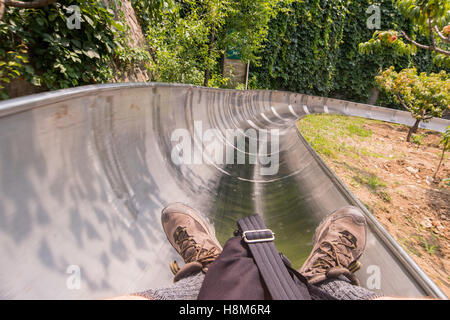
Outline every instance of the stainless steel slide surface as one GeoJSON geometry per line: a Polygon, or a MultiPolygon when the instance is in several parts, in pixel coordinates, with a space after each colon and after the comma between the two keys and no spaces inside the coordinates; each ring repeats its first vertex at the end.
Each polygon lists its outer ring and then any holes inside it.
{"type": "MultiPolygon", "coordinates": [[[[198,209],[214,225],[219,240],[223,243],[231,236],[238,218],[257,212],[262,215],[267,225],[275,232],[277,248],[291,259],[294,267],[299,267],[309,254],[313,232],[320,220],[333,211],[347,205],[361,206],[369,221],[368,241],[358,276],[363,286],[390,295],[413,297],[427,295],[445,298],[443,294],[337,178],[310,147],[297,130],[295,121],[308,113],[339,113],[412,125],[413,119],[405,112],[337,100],[276,91],[238,91],[153,83],[136,83],[90,86],[51,92],[0,102],[0,295],[2,299],[36,298],[49,299],[99,299],[167,285],[173,280],[168,262],[180,259],[167,240],[160,223],[160,210],[170,202],[184,202],[198,209]],[[225,150],[234,150],[234,162],[222,164],[215,156],[221,152],[210,153],[213,140],[221,142],[225,150]],[[244,146],[226,139],[228,132],[236,132],[239,128],[246,138],[244,146]],[[269,145],[267,156],[255,155],[269,145]],[[189,163],[187,156],[189,148],[194,154],[189,163]]],[[[450,121],[436,119],[424,126],[442,132],[450,121]]]]}

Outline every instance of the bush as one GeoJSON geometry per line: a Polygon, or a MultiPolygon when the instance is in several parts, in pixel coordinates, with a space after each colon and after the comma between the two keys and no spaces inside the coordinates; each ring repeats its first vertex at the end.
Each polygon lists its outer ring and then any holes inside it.
{"type": "MultiPolygon", "coordinates": [[[[333,0],[329,1],[306,0],[301,2],[295,2],[288,6],[289,10],[281,13],[271,21],[268,37],[261,58],[259,67],[252,65],[250,73],[257,76],[257,88],[283,90],[323,96],[328,96],[358,102],[367,103],[372,89],[376,87],[374,78],[380,70],[393,66],[398,70],[414,66],[421,72],[437,72],[441,69],[433,64],[430,52],[421,51],[415,56],[404,56],[392,49],[387,49],[380,55],[368,55],[360,53],[359,43],[369,40],[374,31],[367,28],[366,21],[369,16],[366,12],[367,8],[374,3],[370,0],[350,1],[333,0]]],[[[391,0],[382,0],[377,2],[381,8],[382,28],[389,29],[398,27],[410,33],[414,27],[411,22],[401,15],[391,0]]],[[[388,95],[381,93],[377,105],[401,109],[401,105],[388,95]]]]}
{"type": "MultiPolygon", "coordinates": [[[[142,52],[134,51],[126,45],[126,29],[122,23],[115,21],[114,12],[104,6],[103,2],[99,0],[65,0],[37,9],[23,9],[11,7],[7,7],[3,18],[0,24],[0,90],[7,83],[16,78],[20,78],[37,86],[43,86],[50,90],[111,81],[113,74],[111,66],[114,62],[118,65],[127,65],[136,60],[148,59],[150,56],[142,56],[142,52]],[[67,8],[71,5],[79,6],[81,13],[81,29],[70,30],[67,25],[67,8]]],[[[4,89],[1,93],[1,98],[8,98],[4,89]]]]}
{"type": "Polygon", "coordinates": [[[416,132],[421,121],[427,122],[434,117],[441,117],[446,109],[450,108],[450,79],[445,71],[435,74],[418,73],[416,68],[406,69],[396,72],[392,66],[376,77],[376,81],[380,88],[393,96],[393,98],[412,114],[416,121],[408,133],[407,140],[409,142],[412,134],[416,132]]]}

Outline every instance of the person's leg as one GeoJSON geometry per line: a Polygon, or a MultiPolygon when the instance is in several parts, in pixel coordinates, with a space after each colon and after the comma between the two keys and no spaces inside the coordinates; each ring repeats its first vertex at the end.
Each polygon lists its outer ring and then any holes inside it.
{"type": "Polygon", "coordinates": [[[329,279],[324,281],[317,284],[316,286],[334,297],[339,300],[372,300],[380,297],[375,293],[367,289],[360,286],[355,285],[345,279],[329,279]]]}
{"type": "Polygon", "coordinates": [[[201,271],[195,274],[187,276],[183,278],[169,286],[157,289],[151,289],[141,292],[133,294],[135,296],[141,297],[152,300],[196,300],[199,293],[205,276],[201,271]]]}
{"type": "Polygon", "coordinates": [[[175,275],[173,284],[164,288],[156,289],[152,289],[131,295],[154,300],[195,300],[199,293],[204,277],[209,265],[213,262],[222,251],[222,248],[215,236],[215,233],[208,223],[192,208],[186,205],[179,203],[175,203],[169,205],[163,209],[161,219],[164,230],[169,241],[183,259],[185,264],[181,269],[176,262],[172,262],[170,266],[172,271],[175,275]]]}
{"type": "Polygon", "coordinates": [[[356,207],[346,207],[329,215],[319,226],[316,230],[313,240],[313,248],[311,253],[299,272],[307,278],[310,284],[314,285],[339,300],[360,300],[373,299],[378,297],[375,293],[359,286],[359,281],[353,273],[359,269],[360,265],[358,261],[364,250],[366,241],[366,223],[364,215],[356,207]]]}

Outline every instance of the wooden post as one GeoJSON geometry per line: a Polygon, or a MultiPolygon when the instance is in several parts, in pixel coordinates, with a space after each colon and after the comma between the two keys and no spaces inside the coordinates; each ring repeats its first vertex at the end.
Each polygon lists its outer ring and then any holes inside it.
{"type": "Polygon", "coordinates": [[[248,90],[248,81],[249,71],[250,61],[248,60],[246,72],[246,77],[245,86],[245,90],[248,90]]]}

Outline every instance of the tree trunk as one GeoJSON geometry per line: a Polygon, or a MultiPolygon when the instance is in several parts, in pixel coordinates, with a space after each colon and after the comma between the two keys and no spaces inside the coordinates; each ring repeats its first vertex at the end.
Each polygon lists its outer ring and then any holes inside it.
{"type": "MultiPolygon", "coordinates": [[[[137,48],[146,49],[146,44],[145,37],[142,31],[141,25],[139,23],[134,9],[130,0],[121,0],[120,2],[116,0],[102,0],[103,4],[114,12],[114,20],[126,23],[128,32],[125,39],[127,44],[130,48],[137,48]]],[[[134,63],[131,69],[123,68],[118,64],[111,63],[114,76],[112,80],[114,82],[146,82],[151,80],[153,76],[149,70],[145,66],[144,62],[134,63]]],[[[150,47],[148,50],[152,59],[155,63],[155,54],[150,47]]]]}
{"type": "Polygon", "coordinates": [[[416,119],[416,122],[414,124],[410,129],[408,133],[406,141],[409,142],[410,142],[410,140],[413,133],[414,135],[417,131],[421,120],[420,119],[416,119]]]}
{"type": "Polygon", "coordinates": [[[5,8],[4,2],[0,0],[0,22],[1,20],[2,19],[5,8]]]}
{"type": "MultiPolygon", "coordinates": [[[[208,59],[209,57],[210,59],[213,48],[215,40],[214,33],[214,32],[212,29],[209,37],[208,52],[208,59]]],[[[207,65],[205,71],[204,77],[204,81],[203,86],[207,87],[209,82],[210,76],[210,67],[211,66],[207,65]]]]}
{"type": "Polygon", "coordinates": [[[203,85],[204,87],[208,87],[208,85],[210,77],[210,71],[209,67],[206,67],[206,68],[204,76],[204,81],[203,85]]]}
{"type": "Polygon", "coordinates": [[[49,5],[50,4],[56,2],[56,0],[37,0],[29,2],[20,1],[12,0],[4,0],[6,6],[9,6],[21,8],[38,8],[49,5]]]}
{"type": "Polygon", "coordinates": [[[436,179],[438,173],[444,158],[445,154],[445,145],[441,156],[441,157],[440,161],[433,177],[433,179],[436,179]]]}

